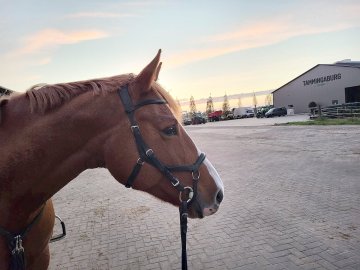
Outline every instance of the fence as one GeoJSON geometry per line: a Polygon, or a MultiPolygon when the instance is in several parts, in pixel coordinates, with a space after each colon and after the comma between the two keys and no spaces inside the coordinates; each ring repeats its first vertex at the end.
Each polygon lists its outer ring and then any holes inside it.
{"type": "Polygon", "coordinates": [[[360,102],[357,102],[353,103],[347,103],[340,105],[334,105],[326,107],[323,107],[319,106],[315,108],[310,108],[311,113],[312,117],[317,118],[315,117],[336,118],[343,118],[356,117],[360,117],[360,102]]]}

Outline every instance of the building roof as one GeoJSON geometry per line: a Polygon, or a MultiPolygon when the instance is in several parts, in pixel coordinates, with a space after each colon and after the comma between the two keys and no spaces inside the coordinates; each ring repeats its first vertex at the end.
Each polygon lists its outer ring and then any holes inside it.
{"type": "Polygon", "coordinates": [[[360,61],[340,61],[335,63],[331,66],[335,66],[348,67],[360,68],[360,61]]]}
{"type": "Polygon", "coordinates": [[[271,92],[272,93],[273,93],[288,85],[289,84],[305,74],[318,67],[319,66],[328,66],[339,67],[358,68],[360,69],[360,61],[352,61],[348,59],[346,60],[344,60],[336,62],[333,64],[318,64],[310,69],[306,71],[292,80],[288,82],[280,87],[271,92]]]}

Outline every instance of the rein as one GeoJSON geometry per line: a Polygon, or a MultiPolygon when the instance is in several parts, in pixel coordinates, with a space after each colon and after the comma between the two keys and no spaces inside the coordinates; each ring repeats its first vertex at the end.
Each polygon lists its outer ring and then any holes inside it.
{"type": "Polygon", "coordinates": [[[145,142],[141,134],[139,126],[136,121],[135,116],[135,111],[144,106],[154,104],[166,104],[167,102],[162,99],[150,99],[142,101],[134,105],[129,94],[128,85],[125,85],[118,90],[118,93],[123,104],[130,123],[132,132],[134,136],[139,157],[125,185],[129,189],[133,184],[142,167],[145,162],[156,168],[169,180],[172,185],[179,193],[180,207],[179,205],[181,238],[182,250],[182,269],[187,270],[186,238],[187,230],[187,225],[188,209],[197,197],[197,187],[200,176],[199,168],[205,159],[205,154],[201,153],[194,164],[188,165],[172,166],[168,166],[162,163],[156,156],[154,152],[145,142]],[[192,176],[192,187],[183,185],[177,177],[172,174],[172,172],[181,172],[191,172],[192,176]],[[186,193],[187,198],[183,199],[183,193],[186,193]]]}

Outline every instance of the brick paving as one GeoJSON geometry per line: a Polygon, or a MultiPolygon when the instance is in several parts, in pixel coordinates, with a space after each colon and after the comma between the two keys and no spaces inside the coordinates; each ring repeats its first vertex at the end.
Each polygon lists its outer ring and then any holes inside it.
{"type": "MultiPolygon", "coordinates": [[[[342,126],[338,127],[237,126],[235,120],[220,124],[210,123],[205,125],[187,127],[189,134],[217,168],[225,184],[225,197],[219,212],[213,216],[200,220],[189,220],[188,249],[189,269],[346,269],[360,269],[360,127],[342,126]]],[[[180,241],[178,209],[160,201],[147,194],[127,189],[116,182],[105,169],[87,170],[53,197],[56,212],[66,222],[68,234],[64,240],[51,244],[51,270],[70,269],[180,269],[180,241]]]]}

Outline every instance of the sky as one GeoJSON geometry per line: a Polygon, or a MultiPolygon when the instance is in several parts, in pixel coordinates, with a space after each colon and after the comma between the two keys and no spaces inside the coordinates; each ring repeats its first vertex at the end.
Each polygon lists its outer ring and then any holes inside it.
{"type": "Polygon", "coordinates": [[[360,60],[360,0],[289,0],[185,1],[142,1],[88,0],[84,1],[56,0],[0,0],[0,85],[13,90],[23,91],[35,84],[69,82],[128,73],[138,74],[156,54],[158,49],[162,49],[162,68],[158,82],[176,98],[180,100],[189,100],[192,95],[196,99],[262,91],[276,89],[318,64],[329,64],[345,59],[360,60]]]}

